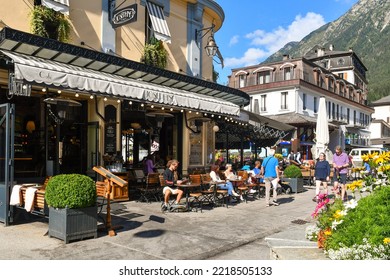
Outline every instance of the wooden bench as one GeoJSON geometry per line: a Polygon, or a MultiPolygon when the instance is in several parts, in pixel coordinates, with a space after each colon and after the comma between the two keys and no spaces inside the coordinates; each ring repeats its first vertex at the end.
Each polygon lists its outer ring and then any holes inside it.
{"type": "MultiPolygon", "coordinates": [[[[44,185],[40,188],[38,188],[34,195],[33,209],[31,213],[39,215],[49,216],[48,209],[45,200],[45,190],[47,183],[50,178],[47,178],[44,183],[44,185]]],[[[107,203],[106,196],[107,194],[106,185],[104,182],[96,181],[96,190],[97,196],[96,203],[98,207],[98,214],[102,213],[103,207],[107,203]]],[[[20,198],[21,204],[17,207],[25,209],[26,190],[31,186],[25,185],[20,188],[20,198]]]]}
{"type": "MultiPolygon", "coordinates": [[[[37,189],[36,193],[35,191],[34,197],[33,208],[32,213],[46,215],[48,215],[47,207],[45,203],[45,192],[44,185],[41,189],[37,189]]],[[[24,186],[20,188],[21,192],[21,202],[22,202],[21,206],[25,207],[26,192],[27,188],[30,188],[28,186],[24,186]]]]}

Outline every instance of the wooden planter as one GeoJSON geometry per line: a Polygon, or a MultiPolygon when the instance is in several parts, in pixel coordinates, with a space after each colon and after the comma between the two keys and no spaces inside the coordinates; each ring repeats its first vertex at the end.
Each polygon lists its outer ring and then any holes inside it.
{"type": "Polygon", "coordinates": [[[97,206],[92,206],[94,207],[71,209],[65,208],[57,208],[49,207],[49,236],[64,240],[66,244],[73,240],[81,240],[92,237],[95,238],[97,237],[97,206]]]}

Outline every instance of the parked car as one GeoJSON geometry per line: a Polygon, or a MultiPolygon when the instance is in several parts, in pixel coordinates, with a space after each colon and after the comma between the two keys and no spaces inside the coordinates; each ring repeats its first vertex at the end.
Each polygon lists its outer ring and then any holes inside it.
{"type": "Polygon", "coordinates": [[[353,167],[359,167],[363,166],[363,161],[361,157],[362,155],[376,153],[380,154],[384,151],[382,149],[373,147],[374,148],[366,147],[364,148],[354,148],[350,151],[349,155],[352,156],[352,161],[353,167]]]}

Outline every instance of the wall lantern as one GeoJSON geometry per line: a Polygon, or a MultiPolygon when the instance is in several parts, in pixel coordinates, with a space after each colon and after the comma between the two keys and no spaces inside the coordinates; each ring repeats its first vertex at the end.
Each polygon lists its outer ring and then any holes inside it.
{"type": "Polygon", "coordinates": [[[200,44],[200,42],[199,41],[206,35],[210,32],[211,32],[208,38],[207,43],[205,47],[206,54],[210,57],[212,57],[216,55],[218,50],[218,47],[215,41],[214,36],[214,29],[215,25],[213,23],[212,26],[207,28],[204,28],[199,30],[195,30],[195,39],[198,44],[200,44]],[[203,34],[202,33],[203,31],[207,31],[203,34]]]}

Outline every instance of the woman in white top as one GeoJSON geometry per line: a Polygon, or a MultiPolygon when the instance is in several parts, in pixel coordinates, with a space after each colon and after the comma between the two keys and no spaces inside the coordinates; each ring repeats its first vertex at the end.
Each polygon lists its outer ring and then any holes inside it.
{"type": "MultiPolygon", "coordinates": [[[[228,191],[228,195],[232,196],[241,196],[238,194],[234,191],[232,183],[230,181],[226,181],[226,182],[220,178],[218,174],[219,168],[219,166],[217,165],[213,165],[211,168],[210,176],[213,182],[215,182],[217,186],[219,189],[223,189],[228,191]]],[[[228,168],[228,165],[225,166],[228,168]]]]}

